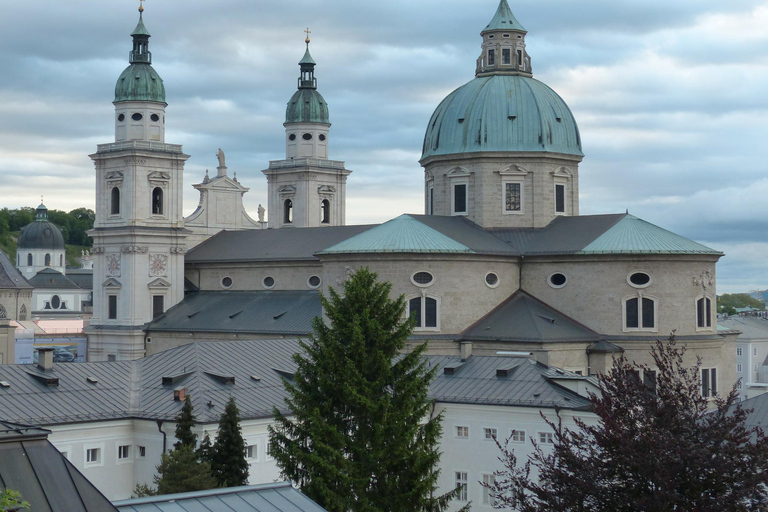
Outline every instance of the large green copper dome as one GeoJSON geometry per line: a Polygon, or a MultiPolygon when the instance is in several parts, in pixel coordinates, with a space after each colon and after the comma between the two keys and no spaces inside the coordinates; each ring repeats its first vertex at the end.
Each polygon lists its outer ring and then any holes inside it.
{"type": "Polygon", "coordinates": [[[572,113],[562,98],[544,83],[527,76],[499,74],[478,77],[453,92],[441,102],[431,117],[424,139],[422,159],[433,156],[477,152],[549,152],[583,156],[578,128],[572,113]]]}
{"type": "Polygon", "coordinates": [[[129,57],[130,64],[123,72],[118,79],[115,90],[115,103],[126,101],[147,101],[165,103],[165,91],[163,81],[151,65],[152,60],[148,45],[150,35],[143,23],[142,9],[140,9],[140,20],[131,35],[133,39],[133,47],[129,57]]]}
{"type": "Polygon", "coordinates": [[[131,101],[148,101],[162,103],[166,103],[165,98],[165,91],[163,81],[151,65],[144,63],[133,63],[125,69],[118,79],[115,90],[115,98],[114,102],[131,101]]]}
{"type": "Polygon", "coordinates": [[[297,90],[288,103],[286,111],[286,119],[285,123],[321,123],[330,124],[327,104],[321,94],[314,89],[306,88],[297,90]]]}

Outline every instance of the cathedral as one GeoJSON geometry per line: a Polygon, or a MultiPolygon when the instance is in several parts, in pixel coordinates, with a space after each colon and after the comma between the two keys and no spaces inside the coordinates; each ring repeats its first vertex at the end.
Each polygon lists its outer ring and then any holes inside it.
{"type": "Polygon", "coordinates": [[[194,186],[200,193],[199,207],[186,219],[182,214],[184,153],[181,145],[165,142],[166,96],[163,81],[153,67],[147,27],[140,12],[128,66],[117,80],[114,103],[115,137],[91,154],[96,170],[96,222],[91,234],[94,240],[93,319],[88,331],[90,361],[131,360],[199,340],[286,339],[307,335],[312,318],[321,314],[319,293],[338,286],[357,268],[366,266],[393,285],[393,296],[403,295],[416,324],[410,345],[428,342],[429,353],[460,356],[532,353],[539,361],[586,376],[605,371],[614,355],[623,352],[631,360],[648,364],[650,344],[673,333],[688,345],[690,360],[701,357],[704,396],[729,389],[735,379],[735,333],[719,334],[715,314],[715,266],[722,253],[627,214],[579,216],[579,166],[584,156],[577,121],[561,96],[534,77],[532,59],[526,48],[527,31],[503,0],[481,34],[481,53],[475,63],[476,77],[450,94],[437,106],[426,127],[420,163],[424,170],[424,212],[404,214],[379,225],[345,225],[346,182],[352,173],[341,160],[330,160],[331,125],[329,108],[319,91],[308,38],[295,94],[288,100],[285,119],[285,159],[269,162],[266,169],[268,205],[254,219],[244,210],[242,197],[249,189],[228,173],[224,151],[219,148],[217,173],[194,186]]]}

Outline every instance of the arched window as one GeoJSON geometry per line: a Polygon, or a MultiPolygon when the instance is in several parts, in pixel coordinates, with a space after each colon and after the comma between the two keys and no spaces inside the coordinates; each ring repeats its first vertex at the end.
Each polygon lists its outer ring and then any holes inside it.
{"type": "Polygon", "coordinates": [[[155,187],[152,192],[152,214],[157,215],[163,215],[163,190],[159,187],[155,187]]]}
{"type": "Polygon", "coordinates": [[[27,320],[27,310],[25,305],[22,305],[20,310],[19,313],[19,320],[23,321],[27,320]]]}
{"type": "Polygon", "coordinates": [[[284,223],[287,224],[292,223],[293,213],[292,200],[287,198],[284,202],[284,223]]]}
{"type": "Polygon", "coordinates": [[[438,328],[438,302],[436,298],[425,296],[420,296],[409,299],[408,306],[409,304],[408,313],[416,320],[415,330],[428,329],[434,329],[438,328]]]}
{"type": "Polygon", "coordinates": [[[321,223],[328,224],[331,222],[330,203],[329,199],[323,199],[321,203],[321,223]]]}
{"type": "Polygon", "coordinates": [[[4,319],[7,318],[7,312],[4,306],[0,304],[0,318],[4,319]]]}
{"type": "Polygon", "coordinates": [[[712,300],[708,297],[699,297],[696,302],[697,320],[697,327],[700,329],[708,329],[712,327],[712,317],[711,313],[712,305],[712,300]]]}
{"type": "Polygon", "coordinates": [[[642,296],[637,296],[623,299],[624,311],[624,331],[657,331],[657,299],[652,297],[642,296]]]}
{"type": "Polygon", "coordinates": [[[111,193],[111,214],[114,215],[120,214],[120,191],[118,187],[113,187],[111,193]]]}
{"type": "Polygon", "coordinates": [[[45,265],[46,267],[51,266],[51,254],[46,254],[45,257],[45,265]]]}
{"type": "Polygon", "coordinates": [[[27,266],[32,266],[33,264],[33,256],[30,252],[27,256],[27,266]]]}

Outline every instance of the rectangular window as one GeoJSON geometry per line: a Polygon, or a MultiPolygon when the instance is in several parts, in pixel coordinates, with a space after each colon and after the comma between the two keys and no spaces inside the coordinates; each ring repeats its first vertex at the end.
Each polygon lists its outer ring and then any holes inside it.
{"type": "Polygon", "coordinates": [[[258,453],[257,445],[249,445],[247,446],[246,447],[245,454],[247,459],[257,459],[258,453]]]}
{"type": "Polygon", "coordinates": [[[505,48],[506,49],[502,49],[502,64],[508,65],[511,64],[511,49],[505,48]]]}
{"type": "Polygon", "coordinates": [[[144,446],[138,446],[138,456],[143,458],[144,457],[146,456],[146,447],[144,446]]]}
{"type": "Polygon", "coordinates": [[[743,373],[743,368],[742,364],[737,364],[737,372],[741,373],[742,371],[743,373]]]}
{"type": "Polygon", "coordinates": [[[542,444],[554,444],[554,440],[553,433],[549,432],[539,432],[539,443],[542,444]]]}
{"type": "Polygon", "coordinates": [[[428,214],[430,215],[434,215],[434,187],[429,187],[429,199],[428,214]]]}
{"type": "Polygon", "coordinates": [[[626,313],[625,324],[627,328],[639,328],[638,302],[638,298],[633,298],[626,301],[625,305],[626,313]]]}
{"type": "Polygon", "coordinates": [[[458,183],[453,185],[453,214],[467,214],[467,189],[468,185],[465,183],[458,183]]]}
{"type": "Polygon", "coordinates": [[[415,319],[415,323],[417,327],[421,326],[422,311],[421,304],[421,297],[410,299],[409,304],[409,315],[415,319]]]}
{"type": "Polygon", "coordinates": [[[120,445],[122,446],[118,446],[118,460],[130,459],[130,445],[120,445]]]}
{"type": "Polygon", "coordinates": [[[92,448],[86,450],[86,463],[96,463],[100,462],[100,448],[92,448]]]}
{"type": "Polygon", "coordinates": [[[485,486],[490,486],[492,487],[495,483],[495,478],[493,474],[482,474],[482,481],[484,485],[482,487],[482,504],[487,505],[495,506],[496,502],[491,495],[491,489],[485,486]]]}
{"type": "Polygon", "coordinates": [[[697,300],[697,326],[700,328],[711,328],[711,299],[704,297],[697,300]]]}
{"type": "Polygon", "coordinates": [[[164,314],[164,296],[160,295],[152,296],[152,318],[154,319],[164,314]]]}
{"type": "Polygon", "coordinates": [[[643,370],[643,381],[646,388],[650,390],[654,393],[656,392],[657,382],[656,384],[656,379],[657,375],[655,370],[643,370]]]}
{"type": "Polygon", "coordinates": [[[429,297],[424,297],[425,309],[425,323],[424,327],[429,328],[437,328],[437,300],[429,297]]]}
{"type": "Polygon", "coordinates": [[[456,429],[456,433],[457,437],[462,438],[468,438],[469,436],[469,427],[467,426],[457,426],[456,429]]]}
{"type": "Polygon", "coordinates": [[[754,347],[753,350],[753,356],[757,356],[758,355],[758,351],[757,347],[754,347]]]}
{"type": "Polygon", "coordinates": [[[117,295],[108,295],[108,319],[117,319],[117,299],[118,299],[117,295]]]}
{"type": "Polygon", "coordinates": [[[513,442],[520,443],[524,443],[526,438],[526,432],[523,430],[512,430],[511,435],[511,441],[513,442]]]}
{"type": "Polygon", "coordinates": [[[495,52],[493,49],[489,49],[488,52],[488,60],[487,65],[491,66],[495,65],[495,52]]]}
{"type": "Polygon", "coordinates": [[[565,208],[565,184],[555,184],[555,213],[565,213],[566,209],[565,208]]]}
{"type": "Polygon", "coordinates": [[[114,354],[108,354],[108,362],[115,362],[116,360],[116,355],[114,354]]]}
{"type": "Polygon", "coordinates": [[[715,368],[701,368],[701,391],[703,397],[711,397],[716,395],[717,391],[717,376],[715,368]]]}
{"type": "Polygon", "coordinates": [[[742,390],[743,388],[742,381],[740,378],[737,383],[737,388],[738,390],[742,390]]]}
{"type": "Polygon", "coordinates": [[[457,495],[456,499],[459,501],[468,501],[468,496],[467,487],[468,477],[466,472],[457,471],[455,474],[456,489],[460,489],[457,495]]]}
{"type": "Polygon", "coordinates": [[[743,351],[742,347],[737,347],[736,351],[736,355],[738,356],[742,356],[743,355],[743,351]]]}
{"type": "Polygon", "coordinates": [[[488,440],[492,440],[497,438],[497,429],[493,428],[484,428],[484,439],[488,440]]]}
{"type": "Polygon", "coordinates": [[[523,63],[523,54],[522,50],[517,50],[518,62],[518,66],[521,66],[523,63]]]}
{"type": "Polygon", "coordinates": [[[505,207],[505,212],[522,212],[522,183],[504,183],[505,207]]]}

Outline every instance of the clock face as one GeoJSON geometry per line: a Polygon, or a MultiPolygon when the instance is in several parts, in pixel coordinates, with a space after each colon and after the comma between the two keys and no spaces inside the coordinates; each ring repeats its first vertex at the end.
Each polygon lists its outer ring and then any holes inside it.
{"type": "Polygon", "coordinates": [[[120,276],[121,262],[119,254],[107,254],[107,273],[109,276],[118,277],[120,276]]]}
{"type": "Polygon", "coordinates": [[[168,256],[164,254],[150,254],[149,259],[149,275],[153,277],[160,276],[165,276],[167,273],[167,266],[168,256]]]}

